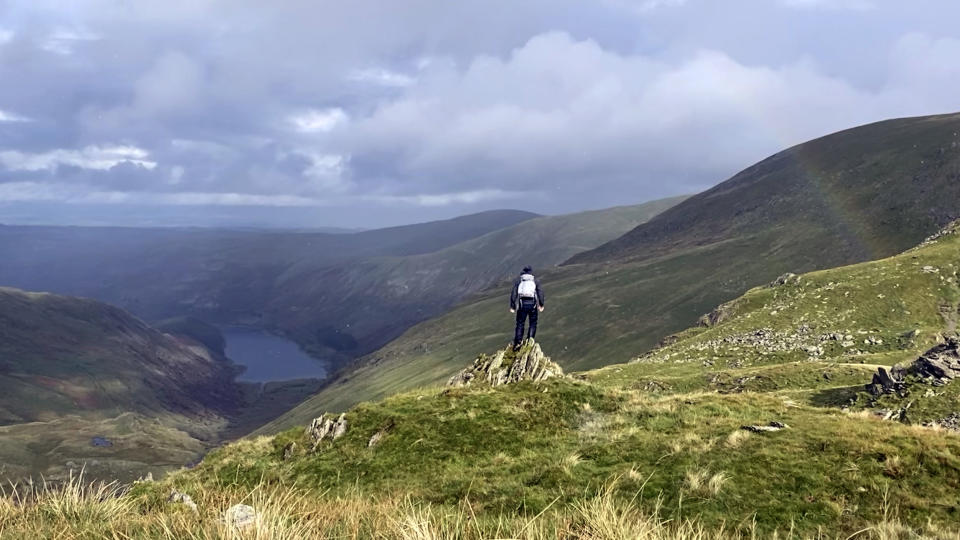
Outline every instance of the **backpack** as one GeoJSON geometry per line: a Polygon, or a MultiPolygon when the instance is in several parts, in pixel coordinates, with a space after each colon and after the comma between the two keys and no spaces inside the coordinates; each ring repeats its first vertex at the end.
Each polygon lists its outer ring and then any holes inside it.
{"type": "Polygon", "coordinates": [[[536,284],[535,277],[530,274],[523,274],[520,283],[518,286],[518,296],[522,299],[537,299],[536,290],[536,284]]]}

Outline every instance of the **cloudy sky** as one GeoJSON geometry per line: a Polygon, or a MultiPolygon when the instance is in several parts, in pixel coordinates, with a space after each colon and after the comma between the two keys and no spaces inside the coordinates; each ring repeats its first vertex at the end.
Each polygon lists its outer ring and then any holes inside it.
{"type": "Polygon", "coordinates": [[[705,189],[779,149],[840,129],[886,118],[960,111],[960,2],[945,0],[359,0],[342,1],[164,0],[0,0],[0,222],[210,224],[369,227],[439,218],[493,208],[518,208],[551,214],[630,203],[705,189]]]}

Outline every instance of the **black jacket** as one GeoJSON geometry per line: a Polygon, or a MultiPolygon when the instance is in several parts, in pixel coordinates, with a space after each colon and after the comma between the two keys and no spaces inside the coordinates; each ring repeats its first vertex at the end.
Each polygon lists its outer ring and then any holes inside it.
{"type": "MultiPolygon", "coordinates": [[[[521,281],[522,275],[517,277],[513,285],[510,298],[510,303],[511,309],[517,309],[519,298],[518,288],[521,281]]],[[[538,279],[535,278],[537,302],[540,307],[544,307],[544,296],[538,279]]]]}

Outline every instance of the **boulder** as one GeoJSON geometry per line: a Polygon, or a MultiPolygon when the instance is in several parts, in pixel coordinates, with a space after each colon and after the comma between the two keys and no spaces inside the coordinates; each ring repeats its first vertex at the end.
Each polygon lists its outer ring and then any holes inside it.
{"type": "Polygon", "coordinates": [[[282,455],[282,459],[285,461],[290,459],[296,455],[297,447],[296,442],[290,442],[283,448],[282,455]]]}
{"type": "Polygon", "coordinates": [[[255,525],[257,521],[258,517],[257,513],[253,507],[242,504],[237,504],[227,509],[223,517],[223,522],[229,526],[239,529],[243,529],[255,525]]]}
{"type": "Polygon", "coordinates": [[[482,355],[475,359],[473,365],[457,373],[448,380],[447,385],[455,387],[469,386],[473,384],[483,384],[495,387],[527,380],[538,382],[554,377],[564,377],[562,368],[543,353],[539,344],[530,339],[522,345],[519,351],[514,351],[512,345],[499,351],[492,356],[482,355]]]}
{"type": "MultiPolygon", "coordinates": [[[[904,387],[904,383],[900,377],[895,378],[888,373],[886,369],[881,367],[873,376],[871,383],[867,385],[866,389],[871,394],[875,396],[879,396],[883,394],[891,394],[895,393],[899,394],[904,387]]],[[[898,372],[893,372],[897,374],[898,372]]]]}

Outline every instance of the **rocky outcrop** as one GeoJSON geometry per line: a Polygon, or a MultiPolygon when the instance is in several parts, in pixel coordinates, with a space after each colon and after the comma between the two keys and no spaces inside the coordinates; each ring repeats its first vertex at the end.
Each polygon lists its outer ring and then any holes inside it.
{"type": "Polygon", "coordinates": [[[801,281],[801,277],[796,274],[792,273],[785,273],[769,284],[768,286],[772,288],[792,284],[796,284],[801,281]]]}
{"type": "Polygon", "coordinates": [[[867,391],[873,395],[878,396],[882,394],[900,394],[905,386],[901,378],[895,378],[888,373],[886,369],[881,367],[873,376],[871,383],[866,386],[867,391]]]}
{"type": "Polygon", "coordinates": [[[917,359],[907,372],[925,378],[931,378],[938,382],[946,382],[960,377],[960,339],[950,338],[944,343],[936,346],[917,359]]]}
{"type": "Polygon", "coordinates": [[[345,434],[347,430],[347,422],[345,418],[345,414],[340,414],[338,418],[334,420],[332,415],[323,414],[313,420],[306,430],[307,435],[313,443],[312,450],[316,450],[323,440],[328,440],[333,441],[339,438],[345,434]]]}
{"type": "Polygon", "coordinates": [[[733,302],[722,304],[709,313],[701,316],[698,320],[697,325],[700,327],[713,327],[727,320],[733,313],[733,302]]]}
{"type": "Polygon", "coordinates": [[[876,396],[883,394],[902,393],[905,387],[905,380],[907,376],[914,376],[938,386],[960,377],[960,339],[950,337],[946,342],[938,345],[926,352],[908,366],[895,366],[888,372],[883,368],[879,368],[872,381],[866,387],[867,391],[876,396]]]}
{"type": "Polygon", "coordinates": [[[465,369],[456,374],[449,379],[447,385],[457,387],[481,384],[496,386],[524,381],[541,381],[554,377],[564,377],[563,369],[543,353],[539,344],[530,339],[523,344],[519,351],[514,351],[511,346],[499,351],[492,356],[482,355],[475,360],[472,366],[465,369]]]}

